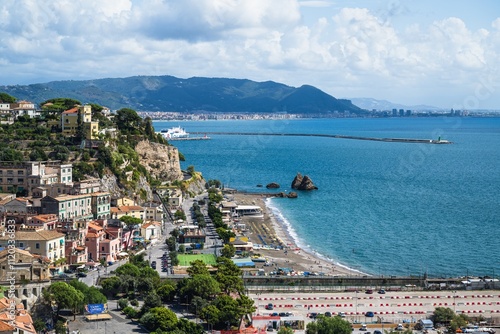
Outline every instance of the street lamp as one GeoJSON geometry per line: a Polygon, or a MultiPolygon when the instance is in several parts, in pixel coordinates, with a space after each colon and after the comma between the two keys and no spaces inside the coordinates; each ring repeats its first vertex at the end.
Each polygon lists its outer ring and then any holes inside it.
{"type": "Polygon", "coordinates": [[[358,306],[357,289],[356,287],[355,294],[355,299],[356,299],[355,304],[356,320],[356,324],[358,321],[358,311],[357,313],[358,306]]]}
{"type": "Polygon", "coordinates": [[[454,304],[453,302],[454,309],[454,313],[456,313],[456,291],[451,291],[453,292],[453,296],[454,304]]]}

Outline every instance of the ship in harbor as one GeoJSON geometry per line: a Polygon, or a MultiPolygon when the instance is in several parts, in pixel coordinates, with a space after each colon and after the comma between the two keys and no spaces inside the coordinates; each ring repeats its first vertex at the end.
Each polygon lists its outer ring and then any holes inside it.
{"type": "Polygon", "coordinates": [[[185,131],[185,129],[179,126],[175,127],[173,127],[168,129],[164,129],[160,131],[164,138],[170,141],[173,140],[202,140],[211,139],[205,135],[206,136],[200,137],[190,137],[189,133],[185,131]]]}

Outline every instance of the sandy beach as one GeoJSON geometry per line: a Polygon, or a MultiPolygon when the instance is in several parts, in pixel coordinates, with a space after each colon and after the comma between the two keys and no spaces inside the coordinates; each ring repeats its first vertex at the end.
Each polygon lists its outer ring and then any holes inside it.
{"type": "Polygon", "coordinates": [[[262,244],[262,239],[268,244],[281,244],[286,247],[282,250],[276,250],[258,249],[253,252],[260,254],[271,262],[272,266],[265,266],[259,263],[257,267],[262,268],[268,272],[275,270],[279,267],[289,268],[295,271],[303,271],[319,273],[324,273],[325,275],[346,276],[353,273],[348,269],[337,265],[329,261],[324,260],[312,253],[307,252],[299,248],[289,234],[285,226],[278,221],[270,209],[266,207],[265,201],[268,196],[260,194],[236,193],[233,196],[234,200],[239,204],[257,205],[261,207],[264,214],[264,218],[248,217],[243,217],[242,222],[246,224],[248,231],[244,234],[255,244],[262,244]]]}

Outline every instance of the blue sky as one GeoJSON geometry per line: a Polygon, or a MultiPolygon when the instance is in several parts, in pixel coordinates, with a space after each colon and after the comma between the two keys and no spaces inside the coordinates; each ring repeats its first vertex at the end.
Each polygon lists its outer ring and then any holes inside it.
{"type": "Polygon", "coordinates": [[[336,97],[371,97],[409,105],[424,104],[457,109],[500,109],[500,1],[493,0],[463,1],[412,1],[354,0],[350,1],[310,0],[89,0],[84,1],[54,0],[47,2],[32,0],[5,0],[0,3],[0,85],[39,83],[57,80],[74,80],[143,75],[171,75],[183,78],[197,76],[243,78],[259,81],[272,80],[296,87],[306,84],[312,85],[336,97]]]}

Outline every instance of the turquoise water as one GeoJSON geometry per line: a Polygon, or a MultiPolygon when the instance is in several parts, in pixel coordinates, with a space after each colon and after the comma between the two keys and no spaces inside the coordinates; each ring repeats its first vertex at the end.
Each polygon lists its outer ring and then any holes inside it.
{"type": "Polygon", "coordinates": [[[281,185],[280,191],[289,191],[291,183],[297,172],[310,176],[320,190],[300,193],[297,199],[271,199],[269,205],[288,227],[289,233],[296,237],[300,247],[309,249],[350,268],[374,275],[419,275],[425,272],[434,277],[476,275],[480,276],[500,273],[498,254],[500,247],[500,234],[498,226],[500,219],[500,118],[389,118],[385,119],[318,119],[296,120],[154,122],[156,130],[180,125],[190,132],[234,132],[339,134],[370,137],[441,138],[455,142],[451,145],[394,143],[313,137],[212,135],[209,141],[179,141],[173,142],[186,157],[183,168],[192,165],[208,179],[220,179],[226,186],[252,192],[262,192],[256,185],[276,182],[281,185]]]}

